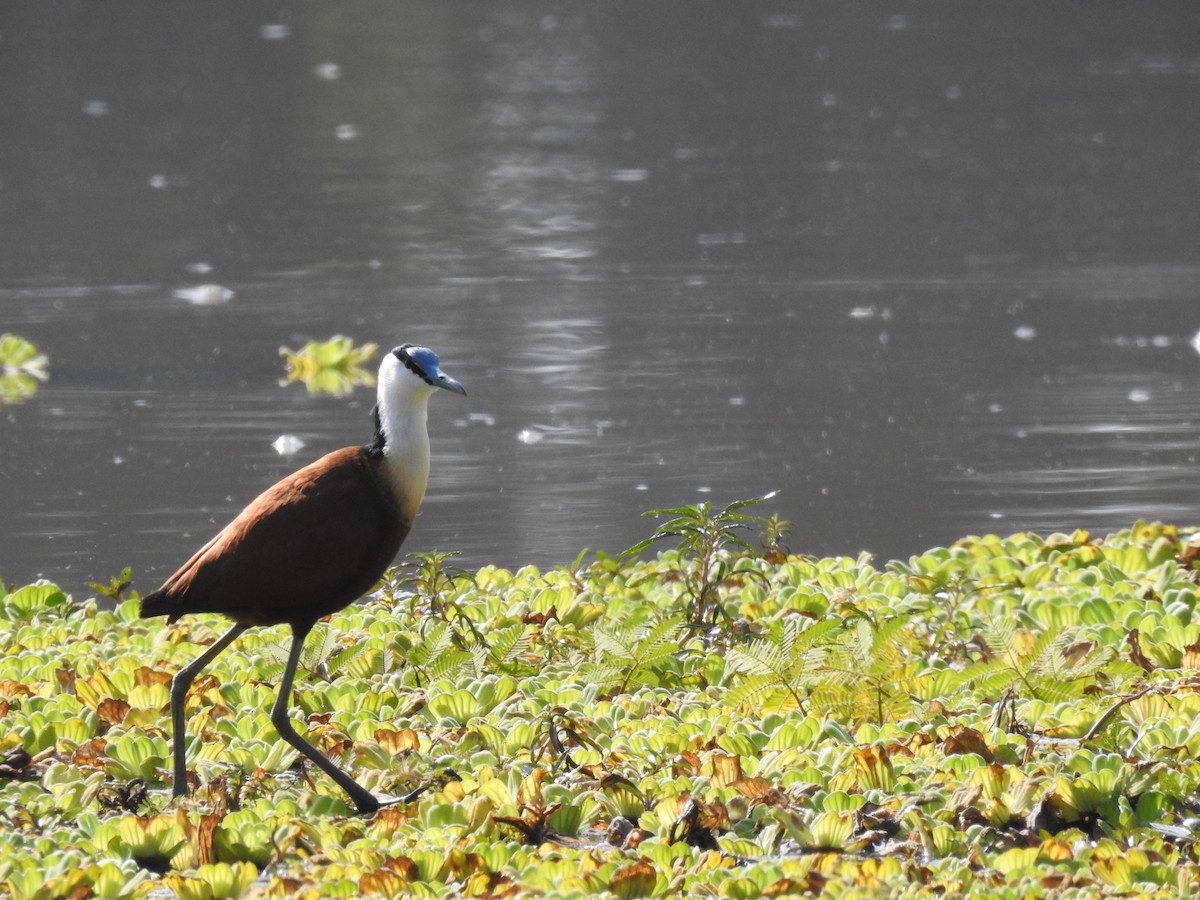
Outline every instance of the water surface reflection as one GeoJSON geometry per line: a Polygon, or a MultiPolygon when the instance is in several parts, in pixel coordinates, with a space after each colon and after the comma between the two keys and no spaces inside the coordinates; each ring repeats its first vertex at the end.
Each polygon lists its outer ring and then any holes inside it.
{"type": "Polygon", "coordinates": [[[430,409],[435,462],[426,508],[408,549],[464,549],[467,564],[567,563],[585,546],[616,552],[649,533],[643,509],[783,491],[771,506],[793,521],[797,550],[901,556],[973,531],[1121,527],[1142,516],[1194,520],[1198,373],[1200,215],[1189,194],[1200,121],[1190,111],[1199,70],[1182,13],[1145,14],[1102,1],[1084,21],[1047,10],[936,2],[900,14],[796,3],[728,8],[616,3],[552,10],[499,1],[483,6],[365,3],[349,8],[239,5],[230,15],[11,5],[0,12],[6,52],[0,59],[0,210],[8,252],[0,258],[0,329],[28,337],[50,356],[51,379],[28,404],[0,409],[0,484],[5,512],[0,575],[13,582],[44,573],[74,587],[133,563],[141,588],[157,580],[263,487],[322,452],[367,438],[370,396],[323,400],[280,385],[279,347],[343,332],[360,341],[429,343],[471,393],[430,409]],[[290,456],[271,447],[285,433],[305,442],[290,456]]]}

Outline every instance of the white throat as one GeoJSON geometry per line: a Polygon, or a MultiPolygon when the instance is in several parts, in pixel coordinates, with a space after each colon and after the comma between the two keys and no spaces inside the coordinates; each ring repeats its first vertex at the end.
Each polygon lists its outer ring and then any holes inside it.
{"type": "Polygon", "coordinates": [[[426,490],[430,467],[430,448],[426,424],[428,399],[435,390],[394,360],[394,365],[381,367],[378,393],[378,412],[385,441],[383,449],[385,474],[394,491],[406,523],[411,526],[418,512],[426,490]]]}

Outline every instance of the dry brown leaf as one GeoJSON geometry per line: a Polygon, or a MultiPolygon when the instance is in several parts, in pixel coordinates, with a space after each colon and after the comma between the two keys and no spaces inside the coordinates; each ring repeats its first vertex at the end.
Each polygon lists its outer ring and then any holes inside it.
{"type": "Polygon", "coordinates": [[[107,698],[99,703],[96,710],[98,716],[103,720],[113,725],[123,723],[131,708],[129,703],[125,700],[113,698],[107,698]]]}

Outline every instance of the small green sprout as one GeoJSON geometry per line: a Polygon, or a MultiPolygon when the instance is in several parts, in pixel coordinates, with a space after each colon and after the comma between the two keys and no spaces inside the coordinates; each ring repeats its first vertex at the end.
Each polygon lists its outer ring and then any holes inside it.
{"type": "Polygon", "coordinates": [[[746,515],[741,511],[776,496],[777,492],[773,491],[759,498],[735,501],[716,511],[708,501],[683,507],[651,510],[643,514],[649,516],[670,516],[669,520],[660,525],[650,537],[630,547],[620,555],[624,558],[634,557],[659,540],[677,538],[677,552],[685,561],[682,574],[690,600],[689,612],[693,622],[702,623],[710,613],[714,624],[718,615],[731,618],[719,602],[718,589],[731,572],[730,553],[756,553],[755,548],[739,533],[761,523],[762,519],[746,515]]]}

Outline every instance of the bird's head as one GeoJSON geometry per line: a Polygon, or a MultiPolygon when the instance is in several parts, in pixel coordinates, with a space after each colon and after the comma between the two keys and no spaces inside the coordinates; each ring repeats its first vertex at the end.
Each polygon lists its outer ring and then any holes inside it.
{"type": "Polygon", "coordinates": [[[426,398],[438,388],[443,388],[462,395],[467,393],[462,385],[442,371],[439,358],[435,352],[427,348],[403,343],[389,352],[382,361],[379,374],[379,400],[381,405],[405,398],[413,400],[426,398]]]}
{"type": "Polygon", "coordinates": [[[404,344],[395,348],[384,357],[380,367],[378,387],[378,401],[374,410],[375,434],[371,443],[364,448],[370,457],[384,460],[384,471],[388,475],[404,521],[411,524],[417,513],[426,487],[429,471],[429,441],[426,429],[427,400],[439,387],[465,396],[464,386],[441,371],[439,356],[427,348],[404,344]]]}

